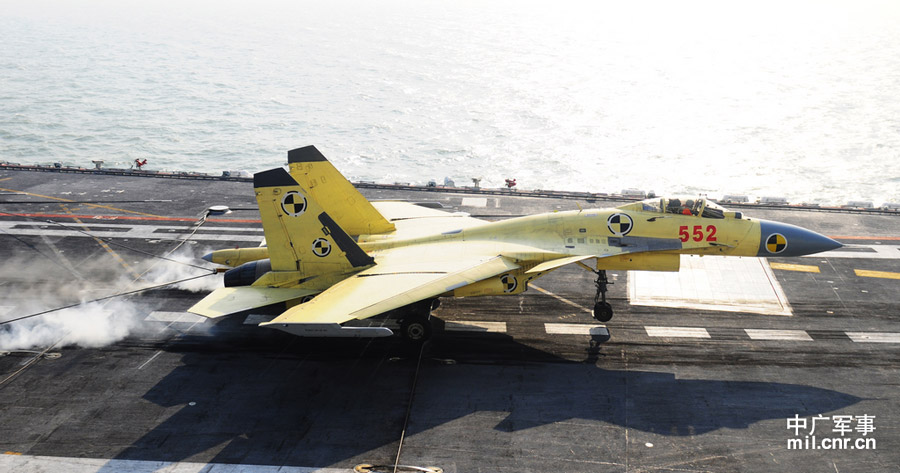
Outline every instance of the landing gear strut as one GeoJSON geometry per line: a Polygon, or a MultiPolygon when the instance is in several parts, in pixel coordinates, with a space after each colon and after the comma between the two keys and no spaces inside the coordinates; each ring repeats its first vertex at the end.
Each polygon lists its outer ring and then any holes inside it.
{"type": "Polygon", "coordinates": [[[607,278],[606,270],[596,270],[597,278],[595,282],[597,287],[597,291],[594,298],[594,304],[592,314],[595,319],[601,322],[607,322],[613,317],[613,311],[611,306],[606,300],[606,294],[608,290],[608,285],[610,284],[607,278]]]}

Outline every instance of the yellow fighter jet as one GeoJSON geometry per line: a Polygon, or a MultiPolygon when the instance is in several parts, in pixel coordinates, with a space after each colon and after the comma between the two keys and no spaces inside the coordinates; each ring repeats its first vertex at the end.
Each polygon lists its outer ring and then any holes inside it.
{"type": "Polygon", "coordinates": [[[576,264],[598,274],[593,316],[602,323],[611,319],[613,311],[606,299],[608,270],[679,271],[680,254],[751,256],[799,256],[839,248],[841,244],[820,234],[792,225],[749,218],[701,198],[656,198],[612,208],[553,212],[492,222],[403,202],[369,202],[312,145],[288,152],[289,172],[279,168],[255,174],[254,185],[267,247],[219,250],[203,257],[208,261],[233,267],[224,274],[224,288],[215,290],[188,311],[213,318],[283,303],[287,310],[263,325],[301,336],[342,337],[375,337],[392,335],[390,328],[353,326],[352,321],[383,315],[400,319],[401,336],[412,341],[423,341],[431,335],[430,314],[442,297],[457,297],[518,294],[526,290],[529,282],[567,264],[576,264]]]}

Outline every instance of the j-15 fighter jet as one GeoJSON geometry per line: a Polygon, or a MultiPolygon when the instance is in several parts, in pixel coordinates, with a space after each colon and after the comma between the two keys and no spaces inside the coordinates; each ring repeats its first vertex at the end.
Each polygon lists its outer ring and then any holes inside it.
{"type": "Polygon", "coordinates": [[[399,318],[402,337],[421,342],[431,335],[430,312],[439,302],[438,298],[518,294],[526,290],[530,282],[564,265],[575,264],[598,274],[593,316],[602,323],[611,319],[614,310],[606,300],[608,270],[678,271],[681,254],[748,256],[799,256],[839,248],[841,244],[820,234],[793,225],[749,218],[739,212],[729,211],[705,199],[656,198],[612,208],[553,212],[489,222],[460,213],[450,213],[405,202],[369,202],[312,145],[288,152],[289,171],[278,168],[254,174],[254,186],[267,245],[263,247],[219,250],[203,257],[208,261],[233,267],[224,274],[224,288],[217,289],[188,310],[212,318],[283,303],[287,310],[263,325],[301,336],[334,337],[376,337],[393,335],[388,327],[354,326],[353,321],[380,316],[399,318]]]}

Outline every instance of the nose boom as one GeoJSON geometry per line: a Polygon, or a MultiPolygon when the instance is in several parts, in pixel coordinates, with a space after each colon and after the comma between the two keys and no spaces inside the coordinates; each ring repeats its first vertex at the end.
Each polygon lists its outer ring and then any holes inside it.
{"type": "Polygon", "coordinates": [[[760,226],[761,230],[759,247],[757,256],[802,256],[831,250],[843,247],[841,243],[818,233],[796,226],[784,223],[760,220],[760,226]]]}

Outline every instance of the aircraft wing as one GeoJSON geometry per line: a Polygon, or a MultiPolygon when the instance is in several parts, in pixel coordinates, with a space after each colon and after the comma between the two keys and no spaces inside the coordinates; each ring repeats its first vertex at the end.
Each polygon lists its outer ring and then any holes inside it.
{"type": "Polygon", "coordinates": [[[368,336],[391,335],[390,329],[385,329],[363,335],[362,329],[350,327],[338,327],[342,323],[356,319],[364,319],[425,299],[434,297],[460,287],[518,268],[517,264],[501,256],[473,256],[457,259],[446,258],[439,261],[424,259],[410,259],[401,248],[382,258],[379,264],[352,276],[336,284],[306,303],[291,308],[272,321],[261,324],[299,335],[328,336],[368,336]]]}

